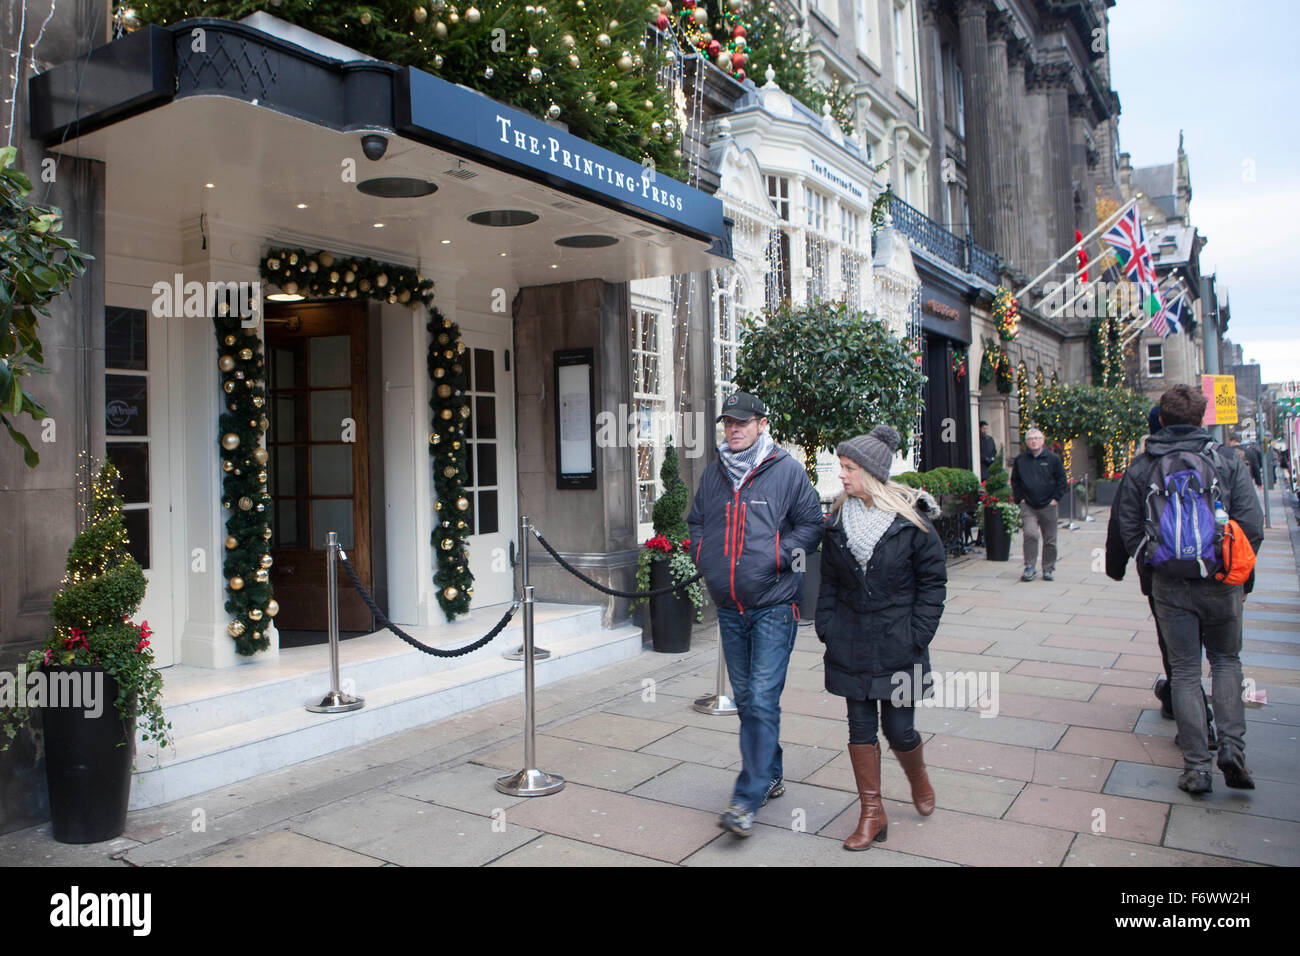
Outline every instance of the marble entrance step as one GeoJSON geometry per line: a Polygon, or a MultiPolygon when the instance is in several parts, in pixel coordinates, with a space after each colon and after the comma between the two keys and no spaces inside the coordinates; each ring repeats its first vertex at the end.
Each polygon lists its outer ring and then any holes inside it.
{"type": "MultiPolygon", "coordinates": [[[[154,806],[422,725],[506,697],[519,696],[522,722],[523,665],[500,657],[522,643],[521,613],[508,628],[487,646],[460,658],[438,658],[418,652],[385,631],[341,643],[340,670],[344,690],[365,697],[365,708],[345,714],[319,715],[304,710],[329,690],[328,649],[324,646],[281,650],[278,659],[220,671],[178,667],[166,669],[164,709],[173,726],[174,745],[164,749],[142,748],[137,757],[130,804],[132,809],[154,806]]],[[[536,606],[537,644],[553,652],[551,658],[537,663],[536,682],[541,685],[635,656],[641,652],[641,629],[631,625],[602,629],[600,607],[549,604],[536,606]]],[[[433,646],[461,647],[485,633],[505,610],[505,606],[474,613],[473,620],[435,628],[406,628],[413,636],[433,646]]]]}

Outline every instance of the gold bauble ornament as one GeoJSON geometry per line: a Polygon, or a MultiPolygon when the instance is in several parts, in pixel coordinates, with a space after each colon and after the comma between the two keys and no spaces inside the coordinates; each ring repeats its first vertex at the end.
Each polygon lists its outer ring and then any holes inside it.
{"type": "Polygon", "coordinates": [[[449,478],[454,477],[459,473],[455,466],[445,466],[443,472],[445,477],[449,478]]]}
{"type": "Polygon", "coordinates": [[[464,497],[457,498],[456,505],[457,509],[461,511],[466,511],[469,507],[469,501],[464,497]]]}
{"type": "Polygon", "coordinates": [[[272,536],[272,530],[269,526],[263,529],[263,539],[270,540],[272,536]]]}
{"type": "Polygon", "coordinates": [[[440,546],[443,551],[450,551],[454,546],[454,541],[450,538],[442,538],[440,546]]]}
{"type": "Polygon", "coordinates": [[[223,470],[227,472],[232,471],[234,466],[232,462],[228,460],[223,460],[223,470]]]}
{"type": "Polygon", "coordinates": [[[246,361],[251,360],[253,356],[252,349],[247,347],[240,350],[238,354],[240,359],[246,361]]]}
{"type": "Polygon", "coordinates": [[[259,562],[262,568],[270,568],[273,564],[273,557],[269,554],[264,554],[259,562]]]}
{"type": "Polygon", "coordinates": [[[299,287],[297,283],[292,281],[288,281],[282,287],[285,293],[290,294],[297,294],[299,287]]]}
{"type": "Polygon", "coordinates": [[[279,270],[281,265],[279,258],[269,258],[266,263],[269,270],[279,270]]]}
{"type": "Polygon", "coordinates": [[[441,21],[437,21],[434,26],[434,34],[440,39],[446,39],[448,32],[446,24],[441,21]]]}
{"type": "Polygon", "coordinates": [[[411,294],[409,290],[404,289],[397,295],[398,302],[403,303],[403,304],[409,302],[411,298],[411,294]]]}
{"type": "Polygon", "coordinates": [[[577,54],[570,53],[567,58],[569,64],[572,68],[576,69],[580,67],[581,63],[580,59],[577,54]]]}
{"type": "Polygon", "coordinates": [[[253,501],[247,496],[243,496],[238,499],[238,506],[240,510],[247,511],[253,507],[253,501]]]}
{"type": "Polygon", "coordinates": [[[386,273],[382,273],[376,277],[375,283],[378,287],[383,288],[387,286],[389,281],[388,277],[386,273]]]}
{"type": "Polygon", "coordinates": [[[269,580],[269,572],[265,569],[258,568],[255,573],[255,580],[259,583],[267,583],[269,580]]]}
{"type": "Polygon", "coordinates": [[[245,631],[245,627],[241,620],[235,620],[228,623],[227,627],[227,631],[230,636],[236,638],[242,635],[245,631]]]}
{"type": "Polygon", "coordinates": [[[229,451],[235,450],[240,445],[240,439],[238,435],[233,433],[227,433],[222,436],[221,443],[223,448],[229,451]]]}
{"type": "Polygon", "coordinates": [[[291,253],[288,260],[290,265],[297,265],[299,258],[298,253],[291,253]]]}
{"type": "Polygon", "coordinates": [[[608,48],[611,43],[611,39],[608,34],[601,32],[596,39],[597,45],[603,48],[608,48]]]}
{"type": "Polygon", "coordinates": [[[225,540],[225,547],[230,550],[235,549],[238,545],[238,539],[233,536],[227,536],[225,540]]]}
{"type": "Polygon", "coordinates": [[[453,9],[449,15],[448,18],[449,25],[455,25],[459,23],[460,19],[459,14],[453,9]]]}
{"type": "Polygon", "coordinates": [[[448,344],[450,340],[448,335],[445,333],[440,333],[437,340],[439,344],[444,345],[448,344]]]}
{"type": "Polygon", "coordinates": [[[629,72],[633,69],[634,65],[631,55],[627,52],[623,52],[618,59],[616,64],[619,70],[624,73],[629,72]]]}
{"type": "Polygon", "coordinates": [[[345,283],[352,283],[355,279],[355,273],[350,269],[344,271],[343,275],[343,279],[345,283]]]}
{"type": "Polygon", "coordinates": [[[234,369],[236,363],[234,357],[227,355],[222,355],[219,359],[219,369],[223,372],[229,372],[234,369]]]}
{"type": "Polygon", "coordinates": [[[574,36],[570,34],[565,34],[561,39],[562,45],[567,49],[573,50],[577,44],[574,36]]]}
{"type": "Polygon", "coordinates": [[[223,390],[227,393],[233,393],[235,386],[235,381],[228,381],[223,384],[223,390]]]}
{"type": "Polygon", "coordinates": [[[231,508],[231,504],[229,500],[223,500],[222,505],[223,508],[228,510],[231,508]]]}
{"type": "Polygon", "coordinates": [[[254,406],[259,408],[263,406],[265,402],[264,397],[260,395],[256,395],[252,397],[252,402],[254,406]]]}
{"type": "Polygon", "coordinates": [[[264,470],[258,472],[257,477],[258,482],[263,485],[267,483],[268,479],[268,473],[264,470]]]}
{"type": "Polygon", "coordinates": [[[232,335],[228,335],[222,340],[226,346],[233,346],[236,342],[236,337],[232,335]]]}
{"type": "Polygon", "coordinates": [[[358,286],[361,291],[369,291],[371,287],[370,279],[361,279],[358,286]]]}
{"type": "Polygon", "coordinates": [[[229,585],[230,589],[235,591],[242,590],[244,586],[244,582],[242,578],[243,577],[235,576],[229,579],[229,585]]]}
{"type": "Polygon", "coordinates": [[[275,617],[279,611],[279,606],[277,601],[273,599],[268,601],[265,612],[268,617],[275,617]]]}
{"type": "Polygon", "coordinates": [[[453,412],[449,409],[443,409],[440,413],[440,417],[444,420],[451,420],[453,412]]]}
{"type": "Polygon", "coordinates": [[[320,264],[325,267],[333,266],[334,262],[334,257],[329,252],[321,252],[318,257],[320,264]]]}
{"type": "Polygon", "coordinates": [[[429,435],[429,442],[431,445],[435,445],[439,443],[441,439],[439,435],[435,432],[431,432],[429,435]]]}
{"type": "Polygon", "coordinates": [[[459,592],[455,587],[449,586],[443,592],[445,598],[449,601],[455,600],[459,592]]]}
{"type": "Polygon", "coordinates": [[[425,7],[421,6],[417,6],[413,12],[413,15],[416,22],[422,24],[427,20],[428,13],[425,7]]]}
{"type": "Polygon", "coordinates": [[[452,441],[452,446],[453,450],[460,450],[461,446],[461,442],[458,440],[452,441]]]}
{"type": "Polygon", "coordinates": [[[471,413],[469,406],[462,406],[460,409],[460,413],[462,418],[468,418],[471,413]]]}
{"type": "Polygon", "coordinates": [[[445,374],[445,370],[440,367],[434,369],[434,378],[442,378],[445,374]]]}
{"type": "Polygon", "coordinates": [[[248,611],[248,617],[252,620],[256,621],[261,620],[263,613],[260,609],[254,608],[248,611]]]}
{"type": "Polygon", "coordinates": [[[452,390],[450,386],[446,384],[440,384],[437,388],[437,396],[444,398],[451,396],[452,390]]]}
{"type": "Polygon", "coordinates": [[[307,269],[309,273],[315,274],[318,270],[318,263],[314,260],[308,261],[307,269]]]}
{"type": "Polygon", "coordinates": [[[372,21],[372,15],[367,11],[363,11],[360,16],[359,19],[362,25],[369,25],[372,21]]]}
{"type": "Polygon", "coordinates": [[[259,447],[253,450],[252,457],[257,464],[262,465],[266,464],[269,459],[269,454],[266,448],[259,447]]]}
{"type": "Polygon", "coordinates": [[[476,24],[480,22],[481,14],[477,8],[470,6],[465,13],[465,20],[471,24],[476,24]]]}

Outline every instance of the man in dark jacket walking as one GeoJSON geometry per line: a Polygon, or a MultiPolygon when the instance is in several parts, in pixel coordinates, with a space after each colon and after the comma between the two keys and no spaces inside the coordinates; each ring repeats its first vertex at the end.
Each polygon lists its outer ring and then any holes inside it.
{"type": "Polygon", "coordinates": [[[731,806],[722,816],[722,825],[739,836],[752,834],[755,810],[784,792],[782,750],[779,743],[780,699],[796,635],[805,557],[818,549],[824,524],[819,499],[803,467],[775,444],[768,430],[767,408],[756,396],[738,392],[725,399],[718,421],[723,423],[726,441],[719,447],[717,460],[704,471],[688,516],[692,551],[718,610],[720,636],[740,721],[741,771],[734,788],[731,806]]]}
{"type": "Polygon", "coordinates": [[[1030,428],[1025,435],[1027,449],[1014,460],[1011,477],[1014,501],[1020,506],[1023,522],[1023,549],[1025,569],[1021,581],[1032,581],[1036,575],[1039,539],[1042,540],[1043,580],[1052,581],[1057,557],[1057,541],[1058,503],[1068,493],[1068,485],[1062,461],[1057,455],[1044,449],[1044,435],[1038,428],[1030,428]]]}
{"type": "MultiPolygon", "coordinates": [[[[1173,577],[1156,569],[1152,575],[1152,591],[1159,628],[1164,638],[1172,669],[1172,702],[1178,733],[1175,739],[1183,755],[1184,769],[1177,786],[1192,795],[1211,791],[1210,760],[1201,685],[1201,646],[1211,665],[1213,701],[1218,724],[1219,749],[1218,764],[1229,788],[1254,789],[1254,783],[1243,759],[1245,726],[1241,663],[1243,586],[1224,583],[1213,578],[1173,577]]],[[[1115,528],[1126,554],[1144,562],[1154,544],[1147,501],[1158,492],[1151,480],[1163,458],[1178,454],[1182,461],[1198,461],[1201,455],[1215,474],[1219,501],[1229,518],[1236,521],[1256,552],[1263,540],[1263,515],[1245,464],[1234,453],[1221,454],[1202,425],[1207,400],[1199,390],[1180,384],[1161,395],[1159,417],[1164,427],[1148,439],[1144,453],[1131,462],[1117,491],[1115,528]]],[[[1179,474],[1170,475],[1170,486],[1179,474]]]]}
{"type": "Polygon", "coordinates": [[[981,481],[987,481],[990,468],[998,453],[996,443],[990,432],[989,422],[981,420],[979,424],[980,477],[981,481]]]}

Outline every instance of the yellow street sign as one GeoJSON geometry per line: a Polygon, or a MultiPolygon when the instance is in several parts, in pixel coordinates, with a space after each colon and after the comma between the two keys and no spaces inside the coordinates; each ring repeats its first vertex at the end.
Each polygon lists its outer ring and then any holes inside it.
{"type": "Polygon", "coordinates": [[[1207,404],[1204,425],[1229,425],[1238,423],[1236,402],[1235,381],[1234,376],[1214,375],[1202,375],[1202,390],[1207,399],[1207,404]]]}

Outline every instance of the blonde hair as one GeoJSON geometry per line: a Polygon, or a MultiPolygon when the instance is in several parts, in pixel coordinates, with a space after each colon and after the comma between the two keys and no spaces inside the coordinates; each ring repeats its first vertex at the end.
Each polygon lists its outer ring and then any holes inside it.
{"type": "MultiPolygon", "coordinates": [[[[928,527],[917,509],[916,504],[924,492],[893,481],[882,482],[863,468],[860,472],[860,479],[864,490],[870,497],[874,506],[884,511],[891,512],[901,515],[922,531],[929,531],[928,527]]],[[[847,500],[847,492],[842,492],[832,507],[831,514],[836,516],[847,500]]]]}

